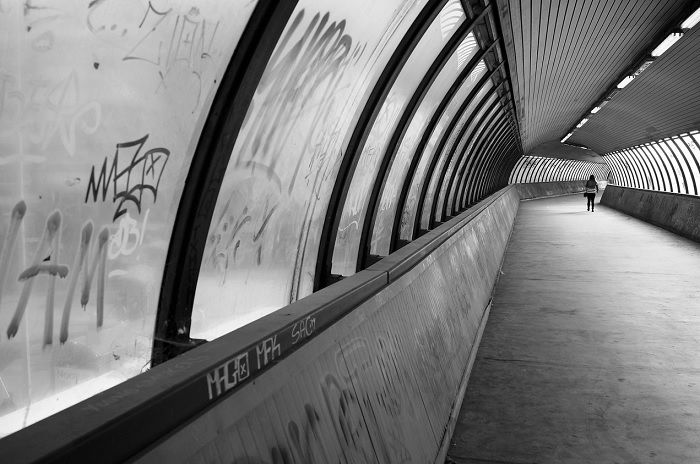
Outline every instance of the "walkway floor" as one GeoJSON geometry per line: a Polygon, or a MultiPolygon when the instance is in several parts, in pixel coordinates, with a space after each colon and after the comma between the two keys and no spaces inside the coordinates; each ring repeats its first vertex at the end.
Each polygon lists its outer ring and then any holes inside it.
{"type": "Polygon", "coordinates": [[[521,203],[492,307],[448,455],[448,463],[700,463],[700,245],[598,204],[594,213],[585,211],[585,198],[577,195],[521,203]]]}

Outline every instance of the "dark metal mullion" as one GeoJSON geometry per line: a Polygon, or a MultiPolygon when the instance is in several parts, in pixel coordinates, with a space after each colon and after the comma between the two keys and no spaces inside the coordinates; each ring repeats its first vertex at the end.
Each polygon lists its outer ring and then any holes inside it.
{"type": "Polygon", "coordinates": [[[637,158],[640,164],[644,167],[647,172],[649,188],[651,190],[660,190],[658,179],[655,174],[655,170],[653,166],[649,163],[647,159],[640,154],[633,148],[635,147],[631,147],[626,149],[630,154],[637,158]]]}
{"type": "Polygon", "coordinates": [[[646,160],[655,171],[655,176],[659,190],[666,191],[666,182],[663,175],[663,172],[658,162],[655,158],[650,156],[641,146],[638,146],[631,149],[638,152],[640,156],[644,157],[646,160]]]}
{"type": "Polygon", "coordinates": [[[547,167],[544,174],[543,181],[551,181],[558,174],[557,165],[557,164],[553,158],[549,158],[547,162],[547,167]]]}
{"type": "Polygon", "coordinates": [[[480,147],[484,144],[487,136],[495,125],[494,121],[498,121],[506,117],[499,100],[499,104],[492,109],[490,114],[487,119],[482,119],[479,124],[478,130],[473,133],[468,142],[464,147],[458,159],[457,169],[452,174],[446,195],[446,199],[443,205],[443,218],[452,217],[446,212],[450,211],[455,212],[458,206],[457,198],[468,167],[473,163],[474,157],[478,155],[480,147]],[[468,150],[471,144],[473,150],[468,150]]]}
{"type": "Polygon", "coordinates": [[[505,150],[514,139],[512,130],[504,130],[503,135],[499,143],[495,145],[491,148],[490,161],[487,161],[483,169],[484,176],[478,189],[480,196],[483,196],[493,183],[498,171],[504,156],[505,150]]]}
{"type": "MultiPolygon", "coordinates": [[[[508,175],[512,169],[511,164],[513,151],[512,150],[508,152],[508,157],[504,161],[499,168],[498,176],[496,181],[507,186],[508,184],[508,175]]],[[[513,128],[513,137],[517,138],[517,134],[513,128]]],[[[516,143],[517,146],[517,139],[516,143]]]]}
{"type": "Polygon", "coordinates": [[[548,159],[543,159],[539,166],[535,168],[535,179],[539,182],[542,177],[543,177],[548,165],[548,159]]]}
{"type": "Polygon", "coordinates": [[[638,188],[643,189],[649,189],[649,182],[644,168],[637,159],[626,147],[623,151],[627,157],[627,159],[631,161],[635,168],[638,175],[638,188]]]}
{"type": "MultiPolygon", "coordinates": [[[[483,160],[476,169],[478,169],[478,174],[473,177],[472,191],[480,194],[482,185],[486,177],[485,175],[491,159],[502,144],[505,143],[506,136],[503,130],[496,135],[492,137],[483,148],[482,152],[483,154],[481,159],[483,160]]],[[[465,202],[459,204],[459,211],[464,210],[469,203],[465,202]]]]}
{"type": "MultiPolygon", "coordinates": [[[[685,154],[680,147],[676,142],[675,138],[669,139],[675,144],[679,152],[683,157],[685,162],[688,167],[689,172],[691,179],[693,183],[694,195],[698,196],[698,190],[696,180],[689,162],[685,154]]],[[[697,167],[700,173],[700,165],[697,164],[697,160],[694,161],[697,167]]],[[[688,148],[689,152],[691,150],[688,148]]],[[[680,137],[677,138],[680,139],[680,137]]],[[[692,151],[691,154],[692,156],[692,151]]]]}
{"type": "MultiPolygon", "coordinates": [[[[506,116],[501,106],[494,113],[492,118],[483,125],[478,135],[474,140],[473,149],[469,153],[467,149],[469,145],[465,146],[465,161],[463,166],[459,173],[455,176],[456,183],[454,185],[454,194],[445,202],[445,206],[450,205],[449,211],[455,213],[459,206],[461,197],[460,193],[462,186],[467,179],[469,172],[469,168],[477,158],[481,152],[483,146],[489,141],[494,130],[499,126],[506,116]]],[[[444,217],[447,217],[447,207],[444,212],[444,217]]]]}
{"type": "Polygon", "coordinates": [[[493,137],[483,152],[482,162],[475,169],[475,175],[471,177],[470,184],[465,184],[462,191],[462,200],[459,206],[462,211],[466,209],[471,205],[479,201],[483,196],[484,185],[488,177],[488,168],[491,166],[494,159],[503,147],[508,144],[509,136],[503,131],[493,137]]]}
{"type": "Polygon", "coordinates": [[[605,156],[604,158],[615,179],[615,183],[619,185],[619,182],[622,180],[619,165],[617,164],[616,153],[612,153],[605,156]]]}
{"type": "Polygon", "coordinates": [[[629,169],[626,169],[625,167],[622,153],[619,150],[614,153],[615,158],[614,159],[619,169],[619,174],[620,180],[624,182],[625,186],[632,187],[633,183],[630,177],[629,169]]]}
{"type": "MultiPolygon", "coordinates": [[[[507,162],[509,160],[509,156],[512,152],[512,149],[517,143],[515,131],[511,131],[511,135],[510,142],[501,149],[501,153],[498,155],[499,163],[494,169],[490,178],[491,188],[499,187],[503,182],[503,174],[506,168],[507,162]]],[[[505,185],[507,185],[506,181],[505,185]]]]}
{"type": "MultiPolygon", "coordinates": [[[[657,190],[666,189],[661,185],[661,181],[659,181],[659,174],[661,174],[658,167],[655,162],[648,157],[646,153],[645,153],[637,147],[632,147],[628,149],[634,153],[639,157],[640,157],[653,173],[653,176],[655,188],[657,190]]],[[[661,180],[663,181],[663,176],[661,176],[661,180]]]]}
{"type": "MultiPolygon", "coordinates": [[[[681,140],[684,144],[688,150],[697,168],[699,173],[700,173],[700,163],[693,151],[688,144],[688,142],[680,136],[679,135],[679,140],[681,140]]],[[[700,150],[700,146],[693,136],[689,133],[688,133],[686,134],[685,134],[690,141],[700,150]]]]}
{"type": "Polygon", "coordinates": [[[516,163],[515,165],[510,172],[509,183],[518,183],[520,180],[520,172],[525,164],[525,157],[521,157],[516,163]]]}
{"type": "Polygon", "coordinates": [[[634,188],[636,185],[636,178],[633,170],[631,164],[627,158],[627,156],[623,150],[618,150],[619,162],[624,172],[627,179],[626,181],[628,186],[634,188]]]}
{"type": "MultiPolygon", "coordinates": [[[[436,191],[436,195],[431,206],[428,228],[431,229],[435,227],[435,216],[439,203],[439,198],[447,171],[456,153],[461,140],[470,127],[473,127],[469,139],[478,128],[479,122],[475,122],[475,119],[491,97],[501,85],[501,83],[488,91],[484,97],[475,107],[472,113],[465,122],[456,138],[454,143],[446,157],[446,161],[441,171],[437,180],[436,191]],[[472,122],[476,123],[472,126],[472,122]]],[[[497,97],[484,111],[482,115],[482,119],[488,115],[498,103],[500,97],[497,97]]],[[[453,172],[457,170],[460,161],[456,158],[453,172]]]]}
{"type": "Polygon", "coordinates": [[[409,124],[435,79],[446,63],[477,21],[480,21],[490,8],[487,8],[470,22],[464,21],[450,38],[432,63],[418,85],[402,114],[390,139],[376,175],[368,201],[361,232],[356,268],[358,272],[367,266],[371,252],[370,245],[378,210],[379,202],[401,141],[409,124]]]}
{"type": "MultiPolygon", "coordinates": [[[[486,84],[497,71],[497,68],[492,71],[484,75],[467,97],[456,113],[446,130],[441,140],[435,149],[436,156],[434,156],[427,168],[425,176],[426,181],[421,188],[416,208],[417,214],[414,224],[413,231],[413,237],[417,237],[420,232],[420,227],[423,210],[430,182],[440,158],[441,153],[460,119],[474,99],[486,84]]],[[[453,153],[459,141],[459,136],[455,138],[453,146],[449,151],[453,153]]],[[[496,86],[495,86],[482,97],[482,101],[486,101],[496,86]]],[[[445,167],[449,162],[448,153],[445,153],[445,167]]],[[[439,185],[436,181],[437,195],[439,192],[439,185]]],[[[467,125],[466,121],[462,129],[466,130],[467,125]]]]}
{"type": "MultiPolygon", "coordinates": [[[[652,150],[663,162],[664,157],[666,161],[663,163],[667,166],[670,167],[673,174],[673,180],[675,179],[676,193],[680,193],[681,188],[680,183],[678,176],[677,170],[670,157],[665,151],[656,146],[656,144],[652,142],[647,145],[651,153],[652,150]]],[[[673,181],[671,186],[673,193],[673,181]]]]}
{"type": "Polygon", "coordinates": [[[653,160],[659,168],[659,172],[664,185],[664,191],[673,191],[673,186],[672,188],[673,182],[670,173],[666,164],[663,160],[650,150],[646,145],[640,145],[636,148],[641,152],[645,153],[648,158],[653,160]],[[668,184],[667,186],[666,180],[668,180],[668,184]],[[665,172],[666,176],[663,176],[665,172]]]}
{"type": "MultiPolygon", "coordinates": [[[[486,120],[494,117],[497,112],[498,105],[500,104],[500,98],[496,98],[484,111],[479,119],[473,118],[469,125],[470,127],[473,122],[472,131],[466,139],[460,154],[455,151],[463,135],[461,135],[456,144],[454,153],[455,159],[454,169],[450,175],[446,186],[445,195],[441,207],[440,222],[444,221],[446,214],[446,207],[452,186],[463,157],[468,148],[471,143],[483,128],[486,120]]],[[[431,230],[436,225],[435,217],[439,203],[439,193],[445,180],[444,175],[439,180],[438,197],[434,203],[431,213],[431,220],[430,226],[431,230]]],[[[473,114],[476,116],[477,112],[473,114]]]]}
{"type": "MultiPolygon", "coordinates": [[[[664,144],[675,160],[676,160],[684,182],[685,193],[688,194],[689,192],[687,179],[684,171],[683,166],[675,153],[668,144],[665,143],[665,140],[660,140],[655,143],[661,147],[664,152],[663,148],[664,144]]],[[[690,172],[690,167],[689,170],[690,172]]],[[[681,193],[683,192],[678,192],[681,193]]]]}
{"type": "Polygon", "coordinates": [[[533,162],[524,167],[523,172],[523,181],[526,183],[531,183],[532,179],[531,174],[536,167],[538,160],[542,158],[541,157],[533,156],[531,156],[531,161],[533,162]]]}
{"type": "Polygon", "coordinates": [[[399,43],[373,87],[348,141],[329,200],[327,211],[319,242],[319,248],[314,277],[314,292],[330,284],[333,280],[331,274],[333,254],[337,237],[337,232],[354,174],[368,136],[388,94],[411,54],[448,0],[430,0],[422,9],[399,43]]]}
{"type": "Polygon", "coordinates": [[[155,366],[192,348],[202,342],[190,339],[191,317],[197,281],[211,220],[225,172],[241,127],[261,78],[276,46],[297,4],[297,0],[287,0],[278,2],[260,2],[255,6],[229,62],[209,111],[190,165],[174,223],[165,263],[156,316],[151,364],[155,366]]]}
{"type": "MultiPolygon", "coordinates": [[[[399,195],[394,216],[389,251],[390,253],[396,250],[400,237],[400,225],[406,200],[412,184],[415,172],[424,153],[425,148],[437,124],[453,98],[466,80],[486,54],[490,52],[497,43],[496,40],[485,49],[474,55],[470,61],[459,74],[452,85],[447,91],[439,104],[435,109],[428,124],[424,127],[422,136],[418,144],[415,149],[403,182],[399,195]]],[[[440,153],[435,150],[432,157],[436,160],[440,153]]],[[[468,96],[472,96],[477,89],[476,86],[468,96]]],[[[472,29],[476,26],[472,23],[472,29]]],[[[468,35],[471,30],[466,33],[468,35]]]]}
{"type": "Polygon", "coordinates": [[[635,165],[624,150],[625,149],[620,149],[620,153],[623,158],[623,166],[625,162],[628,166],[628,170],[630,174],[631,182],[631,186],[635,188],[640,188],[639,183],[639,175],[637,172],[635,165]]]}
{"type": "MultiPolygon", "coordinates": [[[[498,170],[499,165],[502,160],[503,154],[501,150],[506,146],[509,138],[513,138],[512,126],[510,126],[507,122],[499,137],[498,143],[491,145],[490,152],[481,169],[481,181],[477,180],[477,190],[480,196],[484,194],[488,184],[492,181],[498,170]]],[[[480,175],[475,177],[479,179],[480,175]]]]}
{"type": "Polygon", "coordinates": [[[477,145],[475,145],[474,154],[472,158],[471,169],[466,168],[463,177],[464,181],[458,184],[452,210],[456,211],[461,207],[463,208],[466,203],[467,190],[466,186],[473,186],[476,174],[483,163],[486,156],[486,151],[497,142],[502,134],[503,127],[507,124],[507,115],[503,108],[501,115],[498,119],[485,133],[477,145]]]}

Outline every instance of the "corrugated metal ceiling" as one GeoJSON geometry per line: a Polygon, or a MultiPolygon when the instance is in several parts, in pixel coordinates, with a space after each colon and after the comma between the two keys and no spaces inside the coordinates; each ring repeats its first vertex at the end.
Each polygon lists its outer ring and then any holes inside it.
{"type": "MultiPolygon", "coordinates": [[[[545,0],[530,2],[519,0],[497,0],[510,67],[524,151],[528,154],[541,144],[558,140],[582,118],[608,87],[616,83],[617,77],[633,64],[642,52],[657,42],[670,26],[675,23],[693,2],[685,0],[545,0]]],[[[586,145],[600,150],[632,138],[615,140],[614,134],[603,143],[586,145]]],[[[587,129],[593,138],[597,136],[594,129],[587,129]]]]}
{"type": "Polygon", "coordinates": [[[700,26],[687,32],[684,37],[618,94],[596,114],[592,116],[587,124],[575,132],[570,141],[587,146],[600,153],[605,153],[693,130],[700,129],[700,26]]]}

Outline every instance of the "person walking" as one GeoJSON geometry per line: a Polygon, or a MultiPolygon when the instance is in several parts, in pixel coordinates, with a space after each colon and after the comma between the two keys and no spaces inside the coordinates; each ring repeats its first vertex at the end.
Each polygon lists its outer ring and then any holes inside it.
{"type": "Polygon", "coordinates": [[[596,194],[598,191],[598,185],[595,179],[595,175],[591,175],[585,185],[585,191],[584,195],[587,199],[587,210],[593,212],[594,210],[594,202],[596,194]]]}

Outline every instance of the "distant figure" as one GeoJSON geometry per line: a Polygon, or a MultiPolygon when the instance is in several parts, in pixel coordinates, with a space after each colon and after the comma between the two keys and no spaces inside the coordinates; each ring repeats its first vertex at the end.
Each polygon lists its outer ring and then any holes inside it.
{"type": "Polygon", "coordinates": [[[596,194],[598,191],[598,185],[595,179],[594,175],[591,175],[586,183],[585,188],[586,189],[584,195],[587,199],[587,210],[594,212],[594,202],[596,194]]]}

